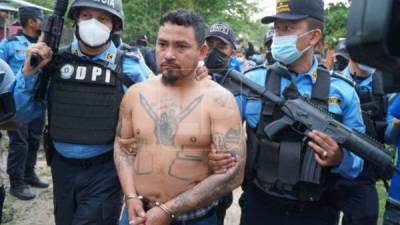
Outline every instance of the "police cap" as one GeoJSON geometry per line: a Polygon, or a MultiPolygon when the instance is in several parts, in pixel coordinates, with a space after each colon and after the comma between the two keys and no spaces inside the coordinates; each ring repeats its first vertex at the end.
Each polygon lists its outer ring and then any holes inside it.
{"type": "Polygon", "coordinates": [[[236,49],[235,40],[235,35],[232,29],[227,25],[223,23],[215,23],[217,24],[213,24],[209,29],[208,33],[206,37],[206,40],[211,37],[215,37],[221,40],[227,44],[231,45],[234,49],[236,49]]]}
{"type": "Polygon", "coordinates": [[[261,22],[265,24],[275,22],[276,19],[289,20],[298,20],[305,19],[310,17],[318,20],[322,22],[324,21],[324,4],[323,0],[277,0],[276,15],[268,16],[262,18],[261,22]]]}
{"type": "Polygon", "coordinates": [[[34,19],[39,18],[43,20],[44,16],[44,14],[42,10],[38,8],[29,6],[24,6],[19,8],[19,15],[20,21],[25,21],[28,19],[34,19]]]}

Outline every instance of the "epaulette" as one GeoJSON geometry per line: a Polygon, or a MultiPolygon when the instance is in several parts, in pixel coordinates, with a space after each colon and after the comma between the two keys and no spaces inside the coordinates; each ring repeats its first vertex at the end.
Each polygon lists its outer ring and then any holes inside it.
{"type": "Polygon", "coordinates": [[[261,65],[259,65],[249,69],[243,72],[243,74],[248,73],[248,72],[256,70],[262,68],[263,69],[267,69],[267,67],[263,64],[261,65]]]}
{"type": "Polygon", "coordinates": [[[13,36],[9,36],[6,40],[8,42],[18,41],[18,39],[16,35],[11,35],[13,36]]]}
{"type": "Polygon", "coordinates": [[[356,83],[355,85],[355,82],[345,77],[342,73],[331,71],[331,77],[333,77],[344,81],[353,87],[355,87],[356,83]]]}

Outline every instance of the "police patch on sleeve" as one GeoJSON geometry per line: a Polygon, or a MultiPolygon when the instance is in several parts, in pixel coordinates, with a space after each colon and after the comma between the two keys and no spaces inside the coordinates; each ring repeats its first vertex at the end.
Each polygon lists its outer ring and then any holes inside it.
{"type": "Polygon", "coordinates": [[[71,79],[72,75],[73,75],[74,71],[75,70],[73,66],[69,64],[64,65],[60,70],[62,80],[63,79],[71,79]]]}
{"type": "Polygon", "coordinates": [[[330,96],[328,102],[329,104],[340,105],[342,101],[340,98],[332,96],[331,98],[330,96]]]}

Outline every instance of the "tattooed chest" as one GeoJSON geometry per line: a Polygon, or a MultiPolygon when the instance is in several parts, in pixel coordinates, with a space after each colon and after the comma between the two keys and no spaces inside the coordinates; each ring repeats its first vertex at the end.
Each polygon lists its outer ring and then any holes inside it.
{"type": "Polygon", "coordinates": [[[188,145],[192,144],[197,145],[202,145],[210,143],[210,122],[204,110],[204,105],[202,104],[203,96],[199,96],[186,104],[181,104],[171,101],[164,101],[152,102],[148,100],[142,95],[140,95],[140,107],[135,111],[134,115],[138,115],[138,117],[134,119],[134,128],[136,137],[144,138],[159,145],[174,147],[177,147],[181,145],[188,145]]]}

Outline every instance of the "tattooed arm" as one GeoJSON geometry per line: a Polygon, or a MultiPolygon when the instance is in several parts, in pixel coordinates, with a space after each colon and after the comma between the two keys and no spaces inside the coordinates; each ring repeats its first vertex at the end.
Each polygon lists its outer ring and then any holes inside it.
{"type": "Polygon", "coordinates": [[[219,151],[225,152],[229,152],[235,155],[237,159],[236,165],[223,174],[212,174],[192,188],[174,198],[166,203],[165,204],[171,211],[173,213],[178,215],[205,206],[222,197],[227,193],[235,189],[242,183],[244,170],[245,154],[245,149],[244,136],[242,132],[242,125],[238,109],[234,97],[228,91],[219,89],[215,91],[219,93],[216,96],[212,96],[209,104],[211,127],[211,132],[214,147],[219,151]]]}
{"type": "MultiPolygon", "coordinates": [[[[125,196],[136,194],[133,172],[134,172],[134,163],[135,155],[123,150],[120,145],[119,138],[128,139],[134,137],[133,126],[132,113],[133,113],[132,109],[136,99],[133,92],[131,87],[124,96],[120,106],[120,109],[118,122],[114,144],[114,160],[119,179],[125,196]]],[[[126,199],[127,207],[128,207],[129,221],[135,221],[135,224],[140,224],[144,223],[144,213],[143,206],[141,201],[137,199],[126,199]]]]}

